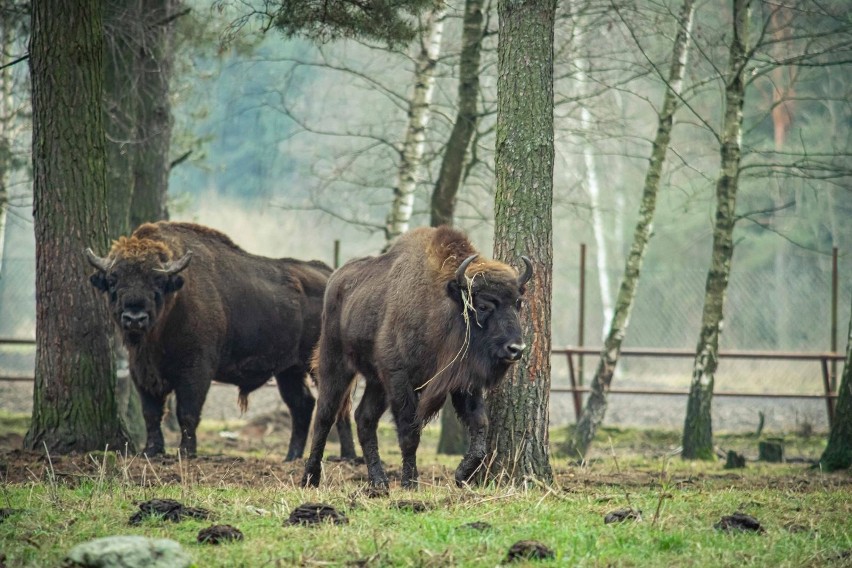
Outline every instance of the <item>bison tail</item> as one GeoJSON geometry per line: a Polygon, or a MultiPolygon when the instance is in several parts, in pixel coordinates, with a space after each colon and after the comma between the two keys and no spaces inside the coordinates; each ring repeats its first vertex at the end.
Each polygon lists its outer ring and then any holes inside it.
{"type": "Polygon", "coordinates": [[[238,397],[238,403],[241,413],[241,414],[245,414],[248,409],[248,392],[240,389],[238,397]]]}
{"type": "Polygon", "coordinates": [[[348,421],[351,411],[356,381],[352,380],[350,384],[345,395],[342,400],[340,408],[337,415],[338,419],[342,418],[348,421]]]}

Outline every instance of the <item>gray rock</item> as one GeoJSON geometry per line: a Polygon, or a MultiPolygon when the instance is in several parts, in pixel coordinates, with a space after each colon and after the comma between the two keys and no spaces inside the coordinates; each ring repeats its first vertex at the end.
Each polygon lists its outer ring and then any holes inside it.
{"type": "Polygon", "coordinates": [[[166,539],[152,539],[140,536],[112,536],[92,540],[75,546],[64,559],[63,567],[70,568],[181,568],[189,567],[192,563],[190,555],[182,549],[177,542],[166,539]]]}

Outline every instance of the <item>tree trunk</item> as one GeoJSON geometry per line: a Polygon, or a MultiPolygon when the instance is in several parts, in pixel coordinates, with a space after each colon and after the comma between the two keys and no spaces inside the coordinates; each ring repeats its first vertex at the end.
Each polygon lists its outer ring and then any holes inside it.
{"type": "Polygon", "coordinates": [[[88,281],[88,269],[82,253],[86,246],[105,251],[107,241],[107,224],[105,173],[105,142],[102,107],[103,85],[103,46],[101,4],[96,0],[35,0],[32,4],[32,32],[30,50],[33,122],[34,220],[36,243],[37,344],[33,412],[24,446],[62,453],[110,448],[123,450],[128,440],[121,427],[114,396],[115,372],[112,362],[106,306],[88,281]]]}
{"type": "Polygon", "coordinates": [[[134,190],[130,210],[130,227],[134,228],[142,223],[168,219],[167,198],[170,163],[169,157],[172,122],[169,88],[173,64],[174,15],[178,6],[177,0],[142,0],[142,12],[144,16],[144,44],[138,52],[137,69],[139,80],[138,142],[136,155],[134,159],[134,190]]]}
{"type": "Polygon", "coordinates": [[[414,194],[417,183],[417,176],[422,164],[425,142],[425,133],[431,114],[431,106],[434,83],[434,73],[440,49],[444,23],[445,8],[442,4],[428,13],[425,30],[421,37],[421,46],[417,57],[414,78],[414,90],[409,107],[409,122],[400,155],[400,162],[392,207],[387,219],[386,228],[387,247],[398,236],[408,230],[414,203],[414,194]]]}
{"type": "Polygon", "coordinates": [[[828,443],[820,460],[820,465],[824,471],[833,471],[852,467],[852,319],[850,319],[845,364],[840,386],[835,413],[834,422],[831,427],[828,443]]]}
{"type": "Polygon", "coordinates": [[[522,322],[527,350],[500,385],[493,390],[488,399],[489,421],[488,446],[493,455],[490,477],[522,483],[531,477],[547,482],[552,479],[548,443],[551,329],[552,239],[552,216],[554,141],[553,118],[553,55],[555,0],[519,1],[499,0],[498,5],[499,26],[498,65],[498,102],[496,132],[495,258],[514,263],[522,255],[530,256],[535,273],[527,288],[522,322]]]}
{"type": "Polygon", "coordinates": [[[748,60],[747,49],[749,26],[749,0],[733,0],[733,35],[730,47],[728,71],[725,81],[725,108],[721,147],[720,173],[716,186],[717,207],[714,226],[711,264],[707,277],[700,335],[697,346],[683,435],[683,459],[714,459],[711,408],[715,374],[718,364],[719,337],[722,331],[724,304],[734,247],[733,234],[741,150],[743,107],[745,92],[745,68],[748,60]]]}
{"type": "MultiPolygon", "coordinates": [[[[458,99],[458,111],[452,132],[446,146],[437,182],[432,194],[430,226],[453,225],[457,193],[460,187],[467,152],[477,122],[477,98],[479,94],[479,75],[480,55],[483,32],[482,0],[467,0],[465,4],[459,72],[458,99]]],[[[437,450],[441,454],[461,455],[466,452],[468,444],[468,434],[458,418],[452,404],[448,399],[441,412],[441,430],[437,450]]]]}
{"type": "Polygon", "coordinates": [[[566,448],[568,455],[582,459],[586,454],[598,428],[604,419],[607,407],[607,396],[619,357],[622,345],[628,326],[639,282],[641,269],[653,229],[653,221],[662,173],[674,123],[674,117],[679,105],[689,48],[689,39],[694,18],[695,0],[685,0],[681,9],[672,55],[672,61],[661,111],[643,188],[642,200],[632,245],[628,256],[613,315],[585,406],[572,438],[566,448]]]}
{"type": "Polygon", "coordinates": [[[477,120],[477,98],[479,94],[479,72],[483,27],[482,0],[466,0],[462,36],[462,50],[460,55],[458,95],[458,110],[455,122],[446,146],[437,181],[431,197],[431,212],[430,225],[434,227],[444,225],[453,226],[456,198],[461,182],[467,151],[475,129],[477,120]]]}

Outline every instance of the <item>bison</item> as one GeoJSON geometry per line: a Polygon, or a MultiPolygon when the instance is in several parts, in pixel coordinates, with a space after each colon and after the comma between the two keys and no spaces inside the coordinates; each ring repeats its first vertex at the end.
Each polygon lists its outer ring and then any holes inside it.
{"type": "MultiPolygon", "coordinates": [[[[89,263],[96,268],[90,279],[92,284],[108,296],[110,311],[129,353],[130,375],[140,395],[147,434],[146,455],[164,453],[164,439],[160,426],[167,394],[175,392],[178,422],[181,430],[180,451],[189,456],[196,455],[196,431],[206,396],[213,379],[238,386],[240,407],[245,411],[248,395],[274,375],[280,394],[292,416],[292,432],[286,460],[302,457],[316,400],[305,382],[312,351],[319,335],[323,294],[331,268],[321,262],[266,258],[247,253],[221,232],[193,223],[159,222],[140,225],[129,237],[119,237],[105,259],[97,256],[90,248],[85,252],[89,263]]],[[[338,424],[343,457],[355,457],[349,419],[342,419],[338,424]]]]}
{"type": "Polygon", "coordinates": [[[301,485],[319,485],[322,459],[328,432],[337,415],[348,415],[351,388],[357,372],[365,378],[365,389],[355,414],[358,437],[367,466],[370,486],[385,490],[389,482],[379,458],[376,424],[389,405],[393,413],[402,455],[402,487],[411,488],[417,483],[416,455],[422,425],[436,414],[448,396],[470,435],[469,449],[455,472],[456,483],[464,483],[478,470],[486,454],[487,416],[483,398],[484,390],[494,387],[525,351],[519,315],[525,285],[532,275],[532,264],[522,256],[526,269],[522,275],[503,262],[482,259],[463,233],[450,227],[416,229],[401,236],[385,254],[350,261],[330,276],[325,295],[321,334],[314,356],[318,397],[312,444],[301,485]]]}

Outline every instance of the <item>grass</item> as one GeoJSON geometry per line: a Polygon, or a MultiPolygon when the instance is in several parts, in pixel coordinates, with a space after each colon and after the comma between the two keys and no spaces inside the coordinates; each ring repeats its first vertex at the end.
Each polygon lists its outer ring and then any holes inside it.
{"type": "MultiPolygon", "coordinates": [[[[173,539],[181,544],[199,566],[491,566],[501,565],[510,546],[520,540],[536,539],[554,551],[554,559],[520,565],[553,566],[852,566],[852,480],[848,473],[826,475],[805,464],[749,464],[745,470],[723,471],[721,463],[685,462],[667,453],[680,442],[674,433],[607,429],[598,438],[597,457],[581,468],[557,456],[552,461],[557,480],[551,486],[458,488],[449,482],[458,457],[435,456],[435,430],[427,430],[421,458],[421,490],[403,491],[395,481],[388,497],[368,498],[361,492],[364,466],[326,462],[322,487],[307,490],[294,486],[302,464],[282,464],[280,455],[219,457],[216,461],[195,460],[171,464],[145,463],[144,484],[138,474],[139,458],[99,454],[35,461],[26,479],[8,483],[11,457],[0,454],[0,507],[19,510],[0,522],[0,552],[5,553],[7,566],[57,566],[72,546],[99,536],[132,534],[173,539]],[[237,526],[246,540],[217,546],[197,544],[196,535],[212,521],[186,520],[178,524],[151,517],[138,526],[127,525],[139,502],[156,497],[176,499],[186,505],[213,510],[216,522],[237,526]],[[349,524],[309,527],[284,525],[292,509],[305,502],[326,502],[348,515],[349,524]],[[764,534],[727,534],[712,528],[721,517],[739,511],[755,516],[765,528],[764,534]],[[643,520],[604,525],[603,517],[612,510],[630,506],[642,511],[643,520]],[[422,501],[428,509],[418,513],[395,507],[399,500],[422,501]],[[233,483],[233,468],[248,469],[248,482],[233,483]],[[479,531],[463,525],[477,520],[491,526],[479,531]],[[214,472],[200,470],[215,464],[214,472]]],[[[392,429],[381,428],[382,455],[392,476],[400,467],[392,429]]],[[[752,437],[719,438],[720,446],[757,446],[752,437]]],[[[821,440],[804,441],[807,452],[818,452],[821,440]]],[[[565,431],[554,431],[553,439],[564,439],[565,431]]]]}

